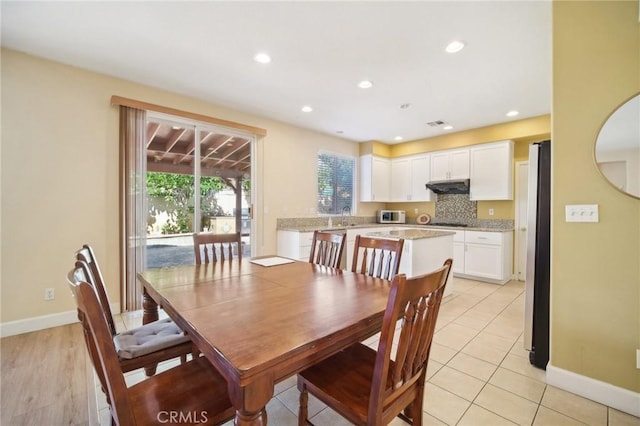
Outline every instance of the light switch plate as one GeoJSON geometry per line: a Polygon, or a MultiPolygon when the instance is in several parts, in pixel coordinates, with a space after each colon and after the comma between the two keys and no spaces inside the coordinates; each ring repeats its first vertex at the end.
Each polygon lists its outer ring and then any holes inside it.
{"type": "Polygon", "coordinates": [[[599,212],[597,204],[592,204],[586,205],[565,205],[566,222],[599,222],[599,212]]]}

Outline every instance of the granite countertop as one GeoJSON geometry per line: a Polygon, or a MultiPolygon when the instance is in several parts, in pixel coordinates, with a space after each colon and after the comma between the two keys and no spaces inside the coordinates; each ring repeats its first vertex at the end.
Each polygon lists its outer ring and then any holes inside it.
{"type": "Polygon", "coordinates": [[[405,230],[401,230],[377,232],[371,232],[366,234],[366,236],[386,238],[401,238],[407,240],[414,240],[447,236],[456,234],[455,232],[447,230],[443,231],[428,229],[409,229],[405,230]]]}
{"type": "Polygon", "coordinates": [[[421,228],[417,231],[427,230],[432,231],[444,231],[467,230],[476,231],[499,232],[510,232],[515,229],[512,227],[477,227],[473,226],[461,227],[450,227],[414,224],[390,224],[364,223],[366,224],[344,225],[335,225],[331,227],[326,226],[314,225],[286,226],[288,227],[277,228],[280,230],[302,232],[312,232],[317,230],[322,231],[335,231],[364,228],[387,227],[400,227],[421,228]]]}

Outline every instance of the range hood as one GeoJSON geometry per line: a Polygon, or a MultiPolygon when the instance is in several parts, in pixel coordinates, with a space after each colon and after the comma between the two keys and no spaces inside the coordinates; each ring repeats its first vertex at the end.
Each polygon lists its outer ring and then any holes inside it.
{"type": "Polygon", "coordinates": [[[470,179],[460,179],[458,180],[436,181],[432,181],[426,184],[426,188],[432,191],[437,194],[469,194],[470,179]]]}

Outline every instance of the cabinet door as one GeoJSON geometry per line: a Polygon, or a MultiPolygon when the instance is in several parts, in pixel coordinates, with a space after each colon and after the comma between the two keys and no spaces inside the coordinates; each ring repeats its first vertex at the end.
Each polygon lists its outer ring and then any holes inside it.
{"type": "Polygon", "coordinates": [[[465,273],[465,242],[453,242],[453,259],[452,272],[461,274],[465,273]]]}
{"type": "Polygon", "coordinates": [[[449,177],[451,179],[464,179],[469,178],[470,167],[470,163],[469,156],[470,154],[468,149],[453,151],[450,154],[449,166],[450,170],[449,177]]]}
{"type": "Polygon", "coordinates": [[[431,160],[430,181],[440,181],[449,179],[449,154],[445,152],[440,152],[431,155],[431,160]]]}
{"type": "Polygon", "coordinates": [[[411,161],[407,158],[391,159],[391,192],[390,197],[391,201],[403,202],[404,201],[411,201],[411,161]]]}
{"type": "Polygon", "coordinates": [[[465,274],[499,280],[502,279],[502,250],[500,246],[471,243],[466,243],[465,260],[465,274]]]}
{"type": "Polygon", "coordinates": [[[430,156],[425,155],[410,158],[410,168],[411,172],[410,181],[410,201],[432,201],[432,192],[426,188],[425,184],[430,181],[430,156]]]}
{"type": "Polygon", "coordinates": [[[375,157],[373,157],[372,178],[372,201],[388,201],[390,192],[390,161],[386,159],[375,157]]]}
{"type": "Polygon", "coordinates": [[[513,141],[503,142],[483,145],[471,148],[470,181],[470,200],[513,200],[513,141]]]}
{"type": "Polygon", "coordinates": [[[370,155],[363,155],[360,160],[360,200],[364,202],[373,201],[389,201],[390,185],[390,162],[388,159],[377,157],[370,155]]]}
{"type": "Polygon", "coordinates": [[[469,149],[462,149],[458,150],[452,150],[439,152],[431,154],[431,181],[458,179],[464,179],[469,178],[469,149]]]}

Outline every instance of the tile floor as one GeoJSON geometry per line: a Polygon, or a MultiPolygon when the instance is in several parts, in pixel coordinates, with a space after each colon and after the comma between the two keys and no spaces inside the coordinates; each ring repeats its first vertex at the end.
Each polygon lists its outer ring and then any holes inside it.
{"type": "MultiPolygon", "coordinates": [[[[524,298],[523,282],[513,281],[501,286],[455,277],[455,293],[443,300],[438,321],[427,374],[423,421],[427,425],[476,425],[480,426],[519,425],[600,425],[607,426],[640,425],[640,419],[614,409],[545,384],[545,372],[530,365],[522,341],[524,298]]],[[[267,406],[269,424],[279,426],[297,425],[298,397],[295,375],[276,385],[274,397],[267,406]]],[[[318,426],[336,426],[349,424],[321,402],[310,396],[309,407],[310,419],[318,426]]],[[[141,323],[141,311],[120,315],[117,327],[124,329],[141,323]]],[[[109,413],[99,386],[97,392],[100,424],[110,425],[109,413]]],[[[126,374],[126,381],[130,385],[144,379],[144,373],[139,371],[126,374]]],[[[365,342],[375,348],[377,341],[376,335],[365,342]]],[[[159,366],[159,371],[173,366],[172,361],[159,366]]],[[[405,424],[399,419],[395,419],[391,425],[405,424]]]]}

